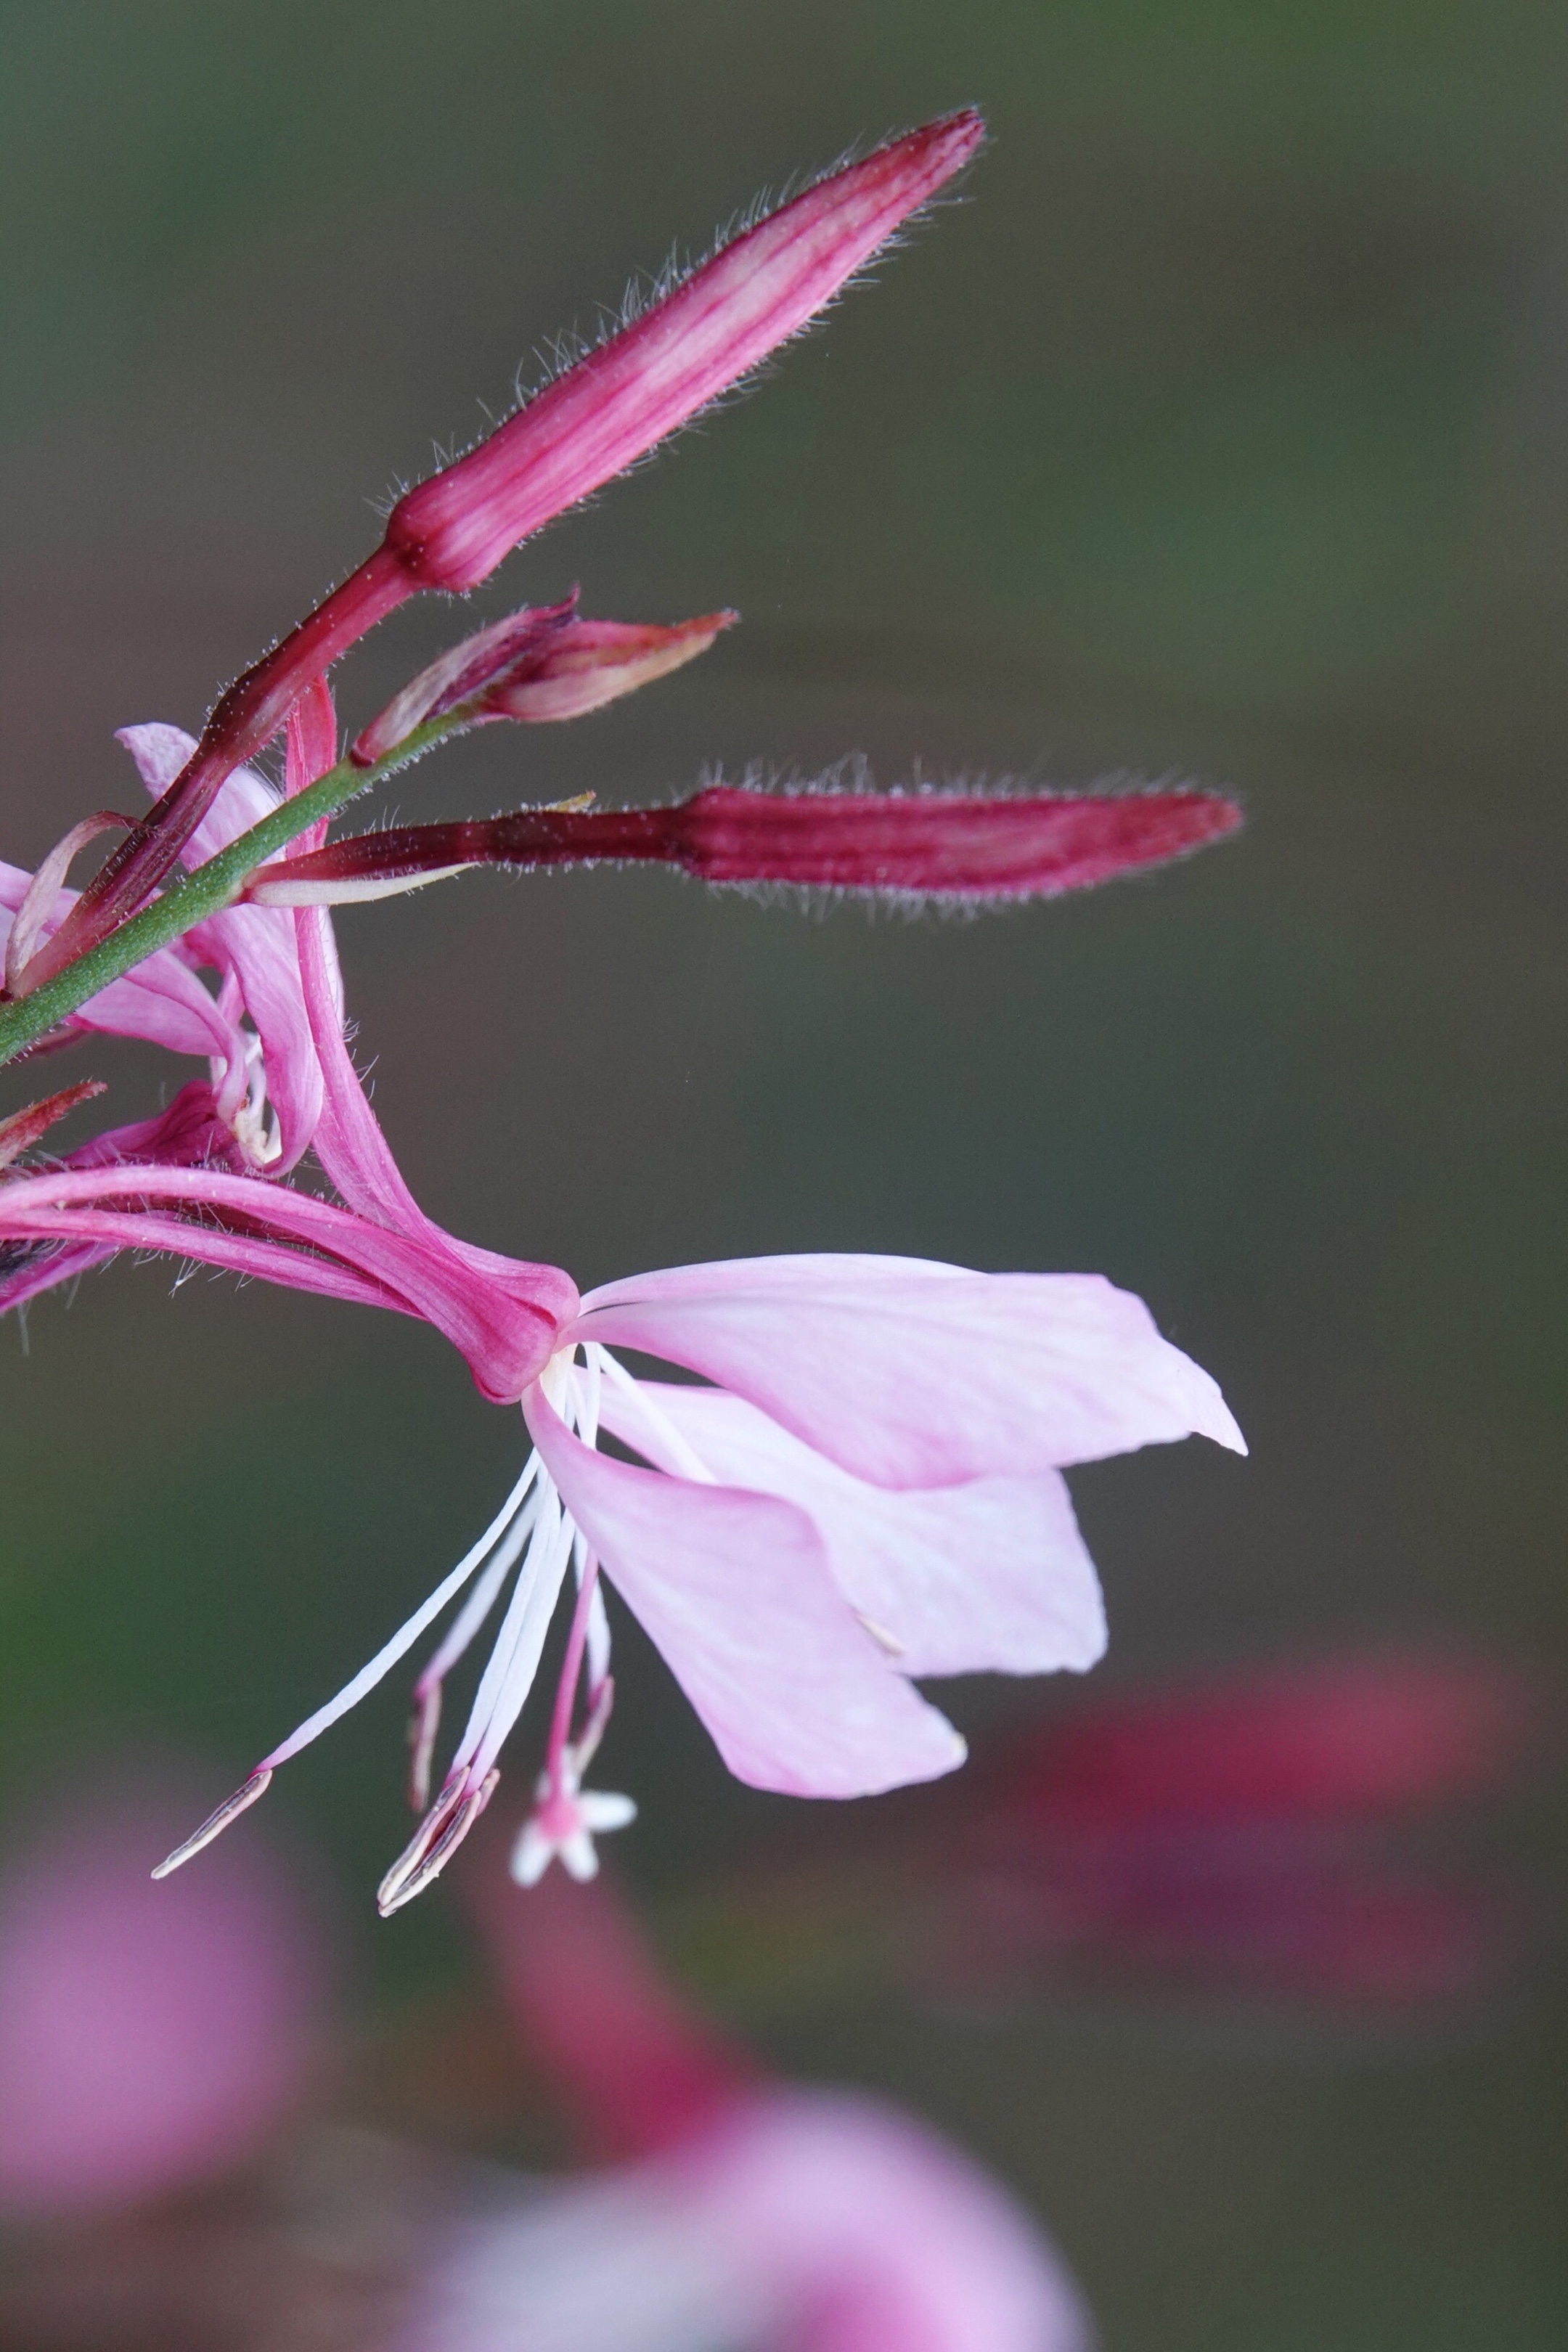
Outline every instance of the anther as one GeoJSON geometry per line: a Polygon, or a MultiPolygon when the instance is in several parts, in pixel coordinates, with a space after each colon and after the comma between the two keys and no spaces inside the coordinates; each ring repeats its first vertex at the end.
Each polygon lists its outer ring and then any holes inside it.
{"type": "Polygon", "coordinates": [[[262,1769],[253,1773],[243,1785],[208,1817],[195,1833],[174,1850],[150,1874],[155,1881],[163,1879],[199,1853],[266,1792],[272,1776],[270,1769],[262,1769]]]}

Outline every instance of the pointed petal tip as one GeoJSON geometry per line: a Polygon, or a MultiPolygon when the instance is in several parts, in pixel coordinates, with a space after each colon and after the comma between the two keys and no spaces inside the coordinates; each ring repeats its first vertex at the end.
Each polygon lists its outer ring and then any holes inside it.
{"type": "Polygon", "coordinates": [[[251,1774],[248,1779],[204,1822],[199,1828],[152,1871],[151,1876],[155,1882],[166,1878],[210,1844],[237,1819],[265,1793],[272,1777],[271,1769],[263,1768],[251,1774]]]}
{"type": "Polygon", "coordinates": [[[1220,1446],[1242,1457],[1248,1456],[1249,1448],[1239,1426],[1217,1386],[1211,1381],[1208,1384],[1213,1393],[1203,1400],[1204,1410],[1194,1420],[1194,1433],[1205,1435],[1220,1446]]]}

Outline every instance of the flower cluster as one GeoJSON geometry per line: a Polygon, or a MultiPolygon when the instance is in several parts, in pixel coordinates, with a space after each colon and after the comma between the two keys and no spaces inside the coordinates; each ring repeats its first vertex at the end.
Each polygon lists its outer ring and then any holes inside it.
{"type": "Polygon", "coordinates": [[[378,551],[221,699],[199,740],[164,724],[121,733],[154,805],[137,824],[100,814],[75,825],[35,875],[0,866],[7,1002],[0,1009],[0,1054],[94,1032],[141,1037],[206,1063],[161,1115],[45,1161],[25,1157],[87,1090],[68,1087],[0,1127],[0,1308],[19,1304],[123,1248],[163,1253],[430,1322],[461,1351],[483,1396],[521,1410],[528,1450],[518,1482],[483,1536],[352,1682],[261,1760],[237,1793],[162,1868],[188,1860],[458,1604],[415,1686],[411,1786],[420,1827],[379,1891],[389,1913],[430,1883],[488,1801],[564,1591],[573,1613],[532,1812],[515,1846],[512,1874],[531,1885],[556,1855],[575,1876],[595,1871],[594,1837],[633,1818],[630,1799],[584,1787],[613,1705],[606,1581],[643,1622],[737,1776],[762,1788],[843,1798],[936,1777],[963,1759],[963,1741],[915,1685],[929,1675],[1087,1668],[1104,1647],[1102,1601],[1061,1476],[1066,1466],[1195,1433],[1243,1450],[1215,1382],[1162,1337],[1143,1304],[1096,1276],[988,1275],[904,1258],[819,1255],[686,1266],[627,1278],[581,1297],[566,1272],[479,1249],[437,1227],[408,1192],[350,1059],[330,905],[416,886],[473,865],[658,858],[712,882],[770,881],[968,902],[1050,895],[1185,851],[1235,825],[1230,801],[1188,789],[1088,798],[761,793],[712,783],[681,806],[603,813],[577,804],[326,842],[326,821],[357,792],[459,728],[577,719],[704,652],[734,614],[658,626],[583,619],[573,595],[483,627],[411,681],[342,756],[325,668],[393,606],[421,589],[471,590],[526,536],[639,457],[795,333],[976,151],[982,126],[964,113],[894,141],[754,224],[394,510],[378,551]],[[431,1801],[444,1678],[490,1621],[499,1626],[461,1737],[431,1801]],[[110,824],[125,835],[79,897],[65,887],[70,858],[110,824]],[[281,791],[247,764],[282,729],[287,747],[281,791]],[[696,1379],[634,1378],[616,1351],[630,1349],[696,1379]],[[309,1152],[327,1189],[300,1181],[309,1152]]]}

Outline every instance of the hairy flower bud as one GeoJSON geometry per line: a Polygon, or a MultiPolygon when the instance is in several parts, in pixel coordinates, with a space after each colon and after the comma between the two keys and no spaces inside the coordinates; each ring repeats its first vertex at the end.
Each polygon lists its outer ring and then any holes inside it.
{"type": "Polygon", "coordinates": [[[980,115],[967,109],[900,138],[816,184],[728,244],[637,318],[561,375],[468,456],[405,496],[389,519],[386,541],[410,578],[424,587],[466,592],[485,579],[519,541],[608,481],[747,373],[819,311],[900,225],[973,156],[984,136],[980,115]]]}
{"type": "Polygon", "coordinates": [[[479,864],[528,866],[624,862],[665,862],[711,884],[786,884],[906,901],[970,904],[1051,897],[1181,856],[1235,831],[1242,820],[1237,803],[1224,794],[1188,788],[1077,796],[815,791],[789,793],[714,784],[677,806],[590,812],[571,805],[527,809],[494,818],[388,830],[346,839],[318,852],[259,868],[245,892],[251,901],[272,904],[340,903],[390,895],[479,864]]]}

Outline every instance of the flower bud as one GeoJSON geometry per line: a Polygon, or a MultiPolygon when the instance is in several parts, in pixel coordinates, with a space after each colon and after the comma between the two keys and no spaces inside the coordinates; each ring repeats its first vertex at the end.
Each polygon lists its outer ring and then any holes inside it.
{"type": "Polygon", "coordinates": [[[521,540],[608,481],[747,373],[819,311],[900,225],[973,156],[984,137],[982,119],[968,109],[917,130],[819,181],[722,247],[641,315],[557,378],[467,457],[405,495],[390,516],[385,542],[409,578],[424,587],[461,593],[481,583],[521,540]]]}
{"type": "Polygon", "coordinates": [[[1184,855],[1236,830],[1242,819],[1237,803],[1221,793],[1185,788],[1098,795],[986,795],[819,791],[786,793],[716,784],[675,806],[598,812],[567,804],[522,810],[494,818],[392,829],[345,839],[321,851],[258,868],[247,887],[247,899],[270,904],[338,903],[394,894],[479,864],[521,866],[663,862],[712,884],[781,884],[900,901],[975,906],[1056,896],[1184,855]]]}
{"type": "Polygon", "coordinates": [[[450,713],[459,726],[505,719],[537,723],[579,718],[666,675],[707,649],[717,635],[739,617],[729,610],[668,625],[572,619],[577,591],[561,604],[533,612],[526,608],[452,648],[407,686],[357,738],[350,757],[367,767],[387,755],[416,726],[450,713]]]}

